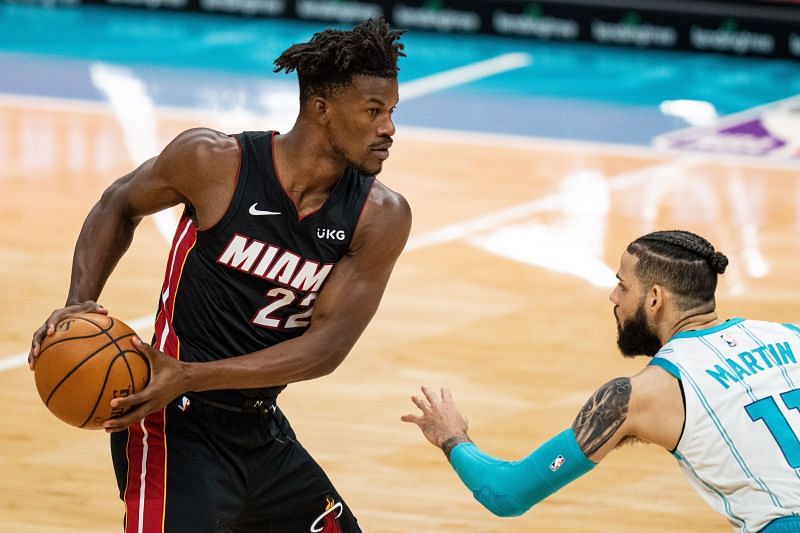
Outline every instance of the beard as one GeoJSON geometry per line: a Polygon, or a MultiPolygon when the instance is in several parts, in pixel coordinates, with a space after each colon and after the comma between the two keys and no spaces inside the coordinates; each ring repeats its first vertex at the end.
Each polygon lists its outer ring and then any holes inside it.
{"type": "Polygon", "coordinates": [[[331,139],[331,149],[335,157],[344,162],[346,166],[355,168],[360,174],[370,176],[376,176],[382,171],[382,162],[380,161],[371,164],[364,161],[356,161],[347,153],[345,149],[338,145],[335,141],[331,139]]]}
{"type": "Polygon", "coordinates": [[[649,324],[647,317],[642,306],[640,306],[633,317],[624,321],[621,325],[617,318],[617,327],[618,331],[617,344],[619,349],[623,356],[630,357],[641,355],[652,357],[661,349],[662,344],[653,328],[649,324]]]}

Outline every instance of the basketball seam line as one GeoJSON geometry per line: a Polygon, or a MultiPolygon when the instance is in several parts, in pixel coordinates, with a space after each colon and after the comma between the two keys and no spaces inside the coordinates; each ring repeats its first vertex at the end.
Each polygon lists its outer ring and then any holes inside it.
{"type": "Polygon", "coordinates": [[[106,372],[102,386],[100,387],[100,391],[94,404],[87,418],[79,427],[84,428],[93,417],[96,411],[108,383],[110,374],[113,367],[118,358],[122,357],[124,361],[124,356],[119,353],[113,357],[110,363],[106,368],[106,372]]]}
{"type": "MultiPolygon", "coordinates": [[[[109,342],[96,350],[92,353],[87,356],[68,372],[54,387],[51,391],[46,401],[45,400],[45,405],[48,405],[54,394],[67,379],[84,364],[100,352],[113,344],[113,342],[109,342]]],[[[129,337],[134,335],[134,333],[131,333],[119,338],[129,337]]]]}

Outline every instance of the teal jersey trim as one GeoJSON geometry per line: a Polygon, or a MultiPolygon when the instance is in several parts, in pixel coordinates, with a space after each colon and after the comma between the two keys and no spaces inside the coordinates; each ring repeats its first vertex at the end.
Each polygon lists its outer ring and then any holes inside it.
{"type": "Polygon", "coordinates": [[[742,318],[732,318],[723,323],[713,327],[699,330],[692,330],[679,332],[672,336],[670,340],[681,338],[690,338],[703,336],[715,333],[726,329],[742,322],[746,319],[742,318]]]}
{"type": "Polygon", "coordinates": [[[795,533],[800,531],[800,517],[797,516],[796,512],[791,516],[787,516],[776,519],[768,523],[766,527],[762,529],[759,533],[795,533]]]}
{"type": "Polygon", "coordinates": [[[784,323],[783,326],[791,330],[795,333],[800,336],[800,328],[796,325],[789,323],[784,323]]]}
{"type": "Polygon", "coordinates": [[[656,366],[660,367],[680,381],[681,377],[680,372],[676,365],[670,361],[660,357],[656,356],[649,362],[648,366],[656,366]]]}
{"type": "Polygon", "coordinates": [[[587,458],[577,442],[574,431],[570,428],[550,439],[525,458],[511,462],[499,460],[484,453],[473,443],[461,443],[454,447],[450,454],[451,465],[465,485],[469,488],[476,500],[497,516],[519,516],[540,501],[594,468],[596,464],[587,458]]]}

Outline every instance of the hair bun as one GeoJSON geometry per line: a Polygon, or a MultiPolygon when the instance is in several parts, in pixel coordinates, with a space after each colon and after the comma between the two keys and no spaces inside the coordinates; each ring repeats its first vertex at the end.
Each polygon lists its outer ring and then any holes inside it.
{"type": "Polygon", "coordinates": [[[713,270],[718,274],[722,274],[724,273],[729,262],[728,258],[723,254],[719,252],[714,252],[708,261],[713,270]]]}

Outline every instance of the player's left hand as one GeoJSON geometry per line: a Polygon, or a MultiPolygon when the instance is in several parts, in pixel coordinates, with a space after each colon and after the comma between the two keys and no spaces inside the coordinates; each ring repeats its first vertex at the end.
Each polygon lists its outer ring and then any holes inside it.
{"type": "Polygon", "coordinates": [[[121,431],[138,422],[151,413],[161,409],[168,403],[188,390],[186,383],[188,379],[186,369],[187,363],[183,363],[157,350],[151,346],[141,341],[138,337],[134,337],[132,341],[136,349],[147,357],[150,367],[150,380],[147,386],[139,392],[125,397],[112,399],[111,406],[115,409],[122,409],[125,414],[105,420],[103,426],[107,433],[121,431]]]}
{"type": "Polygon", "coordinates": [[[427,440],[437,447],[441,447],[444,442],[454,437],[467,437],[468,422],[460,413],[454,402],[450,391],[446,388],[442,388],[440,395],[430,388],[424,386],[420,387],[425,397],[412,396],[411,400],[422,412],[421,416],[409,414],[401,417],[401,421],[413,423],[419,426],[427,440]]]}

